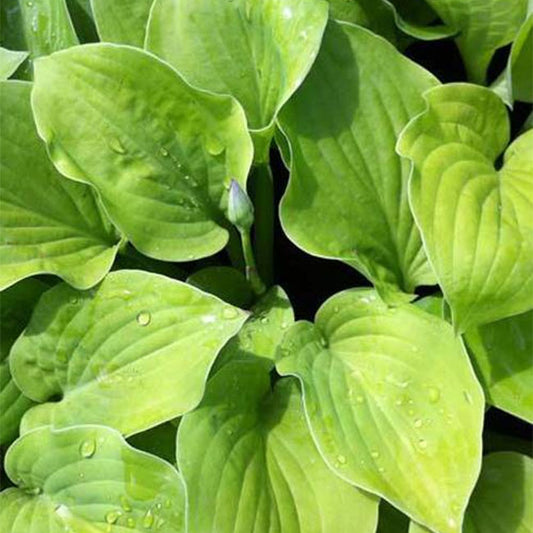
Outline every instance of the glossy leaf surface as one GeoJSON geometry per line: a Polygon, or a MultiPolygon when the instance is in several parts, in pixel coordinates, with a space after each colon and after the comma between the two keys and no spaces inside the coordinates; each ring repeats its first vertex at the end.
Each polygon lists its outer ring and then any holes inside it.
{"type": "Polygon", "coordinates": [[[296,381],[289,379],[282,380],[271,390],[268,372],[256,361],[229,363],[209,381],[206,394],[199,408],[184,418],[179,428],[177,445],[178,463],[187,486],[191,533],[277,533],[334,533],[351,530],[356,523],[358,533],[374,533],[377,520],[377,499],[359,491],[333,474],[323,461],[314,444],[305,422],[300,393],[296,381]]]}
{"type": "Polygon", "coordinates": [[[0,47],[0,80],[5,80],[12,76],[28,55],[28,53],[23,51],[15,51],[0,47]]]}
{"type": "Polygon", "coordinates": [[[40,405],[25,414],[24,431],[47,421],[59,427],[74,423],[99,423],[114,427],[127,435],[141,431],[176,417],[195,407],[201,399],[208,372],[219,350],[239,329],[247,316],[244,312],[188,285],[154,274],[138,271],[118,271],[110,274],[95,290],[81,293],[63,284],[53,288],[42,297],[25,332],[13,346],[10,357],[11,370],[16,383],[26,395],[37,401],[43,402],[62,394],[61,401],[40,405]]]}
{"type": "Polygon", "coordinates": [[[467,332],[465,339],[473,357],[473,361],[486,393],[487,401],[491,404],[533,424],[533,310],[497,322],[488,324],[467,332]]]}
{"type": "Polygon", "coordinates": [[[15,442],[6,455],[6,472],[19,488],[11,488],[0,493],[0,529],[10,533],[62,533],[70,531],[88,533],[121,533],[128,531],[140,533],[152,528],[161,533],[181,533],[185,531],[184,489],[178,472],[163,460],[131,448],[116,431],[106,427],[77,425],[60,431],[53,431],[48,427],[40,428],[25,435],[15,442]]]}
{"type": "Polygon", "coordinates": [[[345,24],[329,22],[319,56],[303,86],[282,111],[279,122],[291,145],[291,179],[280,208],[282,226],[290,239],[307,252],[317,256],[339,259],[358,269],[377,286],[383,296],[392,301],[406,299],[399,292],[411,293],[418,284],[433,284],[434,278],[426,259],[419,234],[409,208],[407,196],[409,165],[395,153],[396,138],[409,120],[424,109],[423,92],[439,83],[432,75],[400,54],[387,42],[364,29],[345,24]]]}
{"type": "Polygon", "coordinates": [[[135,48],[110,44],[79,46],[42,59],[36,65],[36,77],[33,99],[34,112],[39,133],[47,144],[54,164],[65,175],[75,180],[90,183],[99,191],[104,207],[113,221],[141,253],[157,259],[175,261],[191,260],[214,254],[225,246],[228,232],[224,228],[225,188],[233,178],[244,186],[252,157],[252,147],[242,109],[228,97],[211,95],[195,90],[185,83],[174,70],[151,55],[135,48]]]}
{"type": "Polygon", "coordinates": [[[30,105],[31,84],[25,82],[3,81],[0,85],[0,148],[1,152],[0,171],[2,178],[0,182],[0,290],[33,274],[48,273],[60,276],[70,284],[79,288],[88,288],[99,282],[111,267],[117,250],[117,238],[110,225],[101,214],[93,194],[88,186],[71,182],[58,174],[49,160],[46,150],[36,133],[30,105]]]}
{"type": "Polygon", "coordinates": [[[328,15],[327,9],[328,5],[324,0],[264,0],[260,2],[249,0],[218,1],[204,0],[156,0],[151,13],[146,44],[147,48],[170,63],[193,85],[221,94],[230,94],[238,100],[245,110],[250,129],[258,130],[270,126],[279,110],[301,83],[316,57],[328,15]]]}
{"type": "Polygon", "coordinates": [[[412,305],[389,308],[378,299],[374,291],[361,289],[342,292],[329,299],[318,311],[315,323],[297,322],[284,337],[277,366],[281,375],[292,374],[300,378],[303,387],[306,411],[316,442],[329,465],[341,476],[355,485],[384,497],[404,513],[440,533],[456,533],[461,531],[463,513],[479,472],[481,460],[481,434],[483,419],[484,399],[462,344],[448,323],[412,305]]]}
{"type": "Polygon", "coordinates": [[[506,149],[503,166],[498,172],[493,164],[506,146],[509,138],[509,124],[505,107],[499,98],[489,89],[466,84],[452,84],[430,90],[426,95],[428,109],[412,121],[402,133],[398,145],[399,152],[413,162],[410,190],[411,206],[421,231],[427,252],[445,297],[451,308],[456,329],[462,331],[479,324],[495,321],[533,308],[533,217],[533,132],[525,132],[506,149]]]}

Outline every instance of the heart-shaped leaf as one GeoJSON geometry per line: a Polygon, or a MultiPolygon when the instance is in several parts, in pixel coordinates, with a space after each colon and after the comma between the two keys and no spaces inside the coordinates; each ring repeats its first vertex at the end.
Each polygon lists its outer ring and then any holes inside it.
{"type": "Polygon", "coordinates": [[[33,402],[24,396],[12,380],[7,357],[12,345],[24,328],[30,317],[32,309],[42,293],[49,287],[45,284],[35,279],[26,279],[0,293],[0,445],[13,440],[17,435],[20,421],[24,413],[32,406],[33,402]]]}
{"type": "Polygon", "coordinates": [[[136,271],[111,272],[97,288],[87,292],[76,291],[64,284],[58,285],[43,295],[26,330],[13,346],[10,356],[11,369],[15,382],[28,397],[42,403],[61,393],[61,401],[38,406],[27,412],[24,421],[25,430],[47,421],[59,427],[74,423],[100,423],[114,427],[125,434],[135,433],[181,415],[197,405],[202,396],[208,372],[219,350],[239,329],[246,318],[246,313],[188,285],[159,275],[136,271]]]}
{"type": "Polygon", "coordinates": [[[304,419],[301,396],[295,380],[283,379],[271,390],[269,374],[259,361],[235,361],[225,366],[209,381],[205,397],[198,409],[183,418],[178,431],[177,449],[178,461],[187,489],[191,533],[274,533],[337,533],[352,530],[356,523],[358,533],[373,533],[376,529],[378,500],[352,487],[329,471],[315,446],[304,419]]]}
{"type": "Polygon", "coordinates": [[[27,57],[29,53],[22,51],[14,51],[10,50],[0,47],[0,80],[5,80],[12,76],[19,67],[27,57]]]}
{"type": "Polygon", "coordinates": [[[341,476],[359,487],[380,495],[406,514],[440,533],[456,533],[460,531],[464,510],[478,475],[481,461],[481,435],[483,419],[484,399],[462,344],[448,323],[412,305],[390,308],[380,301],[373,290],[349,290],[333,296],[318,311],[315,323],[297,322],[284,337],[277,366],[279,373],[296,375],[302,382],[307,416],[317,443],[328,464],[341,476]]]}
{"type": "Polygon", "coordinates": [[[426,95],[428,109],[411,122],[402,133],[398,143],[399,152],[413,161],[409,191],[412,210],[423,237],[427,253],[451,310],[456,329],[461,332],[480,324],[495,321],[533,308],[533,188],[533,131],[527,132],[514,141],[506,152],[502,169],[496,171],[493,163],[507,145],[509,134],[509,123],[505,106],[490,89],[465,84],[452,84],[430,90],[426,95]]]}
{"type": "Polygon", "coordinates": [[[515,37],[526,16],[528,0],[470,0],[466,1],[448,0],[426,0],[446,25],[456,30],[457,34],[456,42],[461,52],[469,78],[472,82],[481,84],[485,83],[487,69],[495,51],[499,48],[509,44],[515,37]]]}
{"type": "MultiPolygon", "coordinates": [[[[484,457],[482,470],[468,507],[465,519],[464,533],[531,533],[533,529],[533,460],[527,456],[512,452],[497,452],[484,457]]],[[[412,522],[409,529],[409,533],[432,533],[417,523],[412,522]]]]}
{"type": "Polygon", "coordinates": [[[92,9],[99,36],[102,41],[121,43],[140,47],[144,47],[145,33],[150,9],[154,0],[91,0],[92,9]]]}
{"type": "Polygon", "coordinates": [[[90,188],[85,185],[74,183],[60,176],[50,162],[44,146],[36,134],[30,103],[31,83],[4,80],[0,85],[0,171],[2,178],[0,182],[0,290],[22,279],[38,273],[51,273],[59,276],[72,285],[79,288],[89,288],[101,280],[111,267],[117,250],[117,238],[107,220],[102,216],[90,188]]]}
{"type": "Polygon", "coordinates": [[[110,44],[98,44],[76,47],[39,60],[35,66],[35,85],[32,98],[35,117],[39,133],[47,144],[54,164],[66,176],[95,186],[110,217],[140,251],[153,258],[172,261],[186,261],[211,255],[224,247],[228,238],[223,215],[225,207],[225,187],[234,178],[244,187],[252,158],[252,146],[242,108],[230,98],[208,94],[189,87],[171,67],[140,49],[110,44]]]}
{"type": "Polygon", "coordinates": [[[0,530],[7,533],[27,533],[31,531],[42,533],[82,532],[87,533],[144,533],[152,528],[160,533],[183,533],[185,529],[184,488],[178,472],[170,465],[159,458],[131,448],[116,430],[101,426],[77,426],[55,431],[48,427],[36,429],[17,440],[8,451],[5,461],[6,473],[19,488],[11,488],[0,493],[0,530]]]}
{"type": "Polygon", "coordinates": [[[533,424],[533,310],[494,323],[488,324],[467,332],[465,338],[472,355],[473,361],[486,393],[487,401],[491,404],[533,424]]]}
{"type": "Polygon", "coordinates": [[[259,2],[252,0],[213,1],[209,0],[156,0],[150,15],[146,44],[147,48],[170,63],[193,85],[221,94],[231,94],[243,105],[251,129],[258,130],[270,127],[278,111],[302,82],[317,54],[328,14],[328,4],[323,0],[263,0],[259,2]]]}
{"type": "Polygon", "coordinates": [[[351,25],[329,22],[320,53],[306,81],[280,114],[279,123],[291,145],[291,180],[281,203],[280,214],[283,227],[290,239],[307,252],[317,256],[339,259],[358,269],[375,284],[382,295],[389,301],[406,299],[399,290],[411,293],[417,285],[434,283],[434,276],[427,262],[420,237],[409,208],[407,194],[409,167],[395,152],[397,137],[409,120],[424,109],[423,92],[438,83],[432,75],[397,52],[392,45],[366,30],[351,25]]]}

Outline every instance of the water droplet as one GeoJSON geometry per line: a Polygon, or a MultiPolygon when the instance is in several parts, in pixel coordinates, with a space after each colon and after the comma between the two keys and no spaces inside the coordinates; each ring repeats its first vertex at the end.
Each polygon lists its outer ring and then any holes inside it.
{"type": "Polygon", "coordinates": [[[156,529],[160,529],[165,523],[165,520],[161,518],[158,518],[156,524],[156,529]]]}
{"type": "Polygon", "coordinates": [[[225,319],[233,319],[237,318],[239,313],[238,312],[235,308],[229,307],[225,307],[222,313],[222,317],[225,319]]]}
{"type": "Polygon", "coordinates": [[[287,329],[289,324],[284,322],[281,325],[281,329],[285,330],[286,329],[287,329]]]}
{"type": "Polygon", "coordinates": [[[269,321],[268,317],[262,317],[260,320],[261,323],[263,324],[267,324],[269,321]]]}
{"type": "Polygon", "coordinates": [[[323,347],[327,347],[328,344],[326,339],[323,337],[321,337],[320,341],[320,345],[323,347]]]}
{"type": "Polygon", "coordinates": [[[162,505],[159,501],[155,506],[157,510],[161,510],[162,509],[162,505]]]}
{"type": "Polygon", "coordinates": [[[160,147],[159,153],[160,151],[161,156],[166,157],[170,154],[169,153],[167,149],[163,147],[160,147]]]}
{"type": "Polygon", "coordinates": [[[88,459],[94,456],[94,455],[96,451],[96,443],[94,439],[89,439],[82,442],[79,449],[80,454],[83,458],[88,459]]]}
{"type": "Polygon", "coordinates": [[[450,517],[448,520],[448,526],[451,528],[456,528],[457,526],[457,521],[453,518],[450,517]]]}
{"type": "Polygon", "coordinates": [[[370,454],[372,458],[376,459],[379,458],[380,455],[378,451],[376,450],[372,450],[370,454]]]}
{"type": "Polygon", "coordinates": [[[143,527],[148,529],[151,528],[154,522],[154,516],[151,510],[152,509],[149,509],[144,516],[142,523],[143,527]]]}
{"type": "Polygon", "coordinates": [[[430,403],[436,403],[439,401],[440,397],[440,390],[436,387],[430,387],[428,391],[428,395],[430,403]]]}
{"type": "Polygon", "coordinates": [[[419,439],[418,443],[418,447],[423,450],[427,448],[428,444],[426,440],[424,439],[419,439]]]}
{"type": "Polygon", "coordinates": [[[28,1],[27,4],[27,6],[31,8],[32,6],[33,8],[33,3],[32,1],[28,1]]]}
{"type": "Polygon", "coordinates": [[[416,419],[414,422],[414,427],[417,428],[421,428],[423,424],[423,421],[420,419],[416,419]]]}
{"type": "Polygon", "coordinates": [[[30,488],[26,489],[26,491],[28,494],[35,495],[35,496],[41,494],[42,490],[40,487],[33,487],[35,488],[30,488]]]}
{"type": "Polygon", "coordinates": [[[206,140],[206,146],[208,153],[214,156],[219,155],[224,152],[225,148],[224,144],[217,137],[213,136],[209,136],[206,140]]]}
{"type": "Polygon", "coordinates": [[[79,303],[79,299],[75,296],[71,297],[69,301],[71,305],[77,305],[79,303]]]}
{"type": "Polygon", "coordinates": [[[115,137],[110,139],[108,143],[111,150],[117,153],[122,155],[126,153],[126,150],[119,138],[115,137]]]}
{"type": "Polygon", "coordinates": [[[338,455],[337,457],[337,461],[342,465],[346,464],[346,457],[342,455],[338,455]]]}
{"type": "Polygon", "coordinates": [[[204,315],[201,320],[204,324],[214,323],[216,321],[216,317],[217,316],[209,314],[211,315],[204,315]]]}
{"type": "Polygon", "coordinates": [[[415,415],[414,414],[414,410],[413,409],[409,409],[408,411],[408,415],[411,416],[415,415]]]}
{"type": "Polygon", "coordinates": [[[117,521],[121,515],[121,513],[117,511],[109,511],[105,516],[105,521],[109,524],[113,524],[117,522],[117,521]]]}
{"type": "Polygon", "coordinates": [[[472,397],[468,391],[463,391],[463,394],[466,402],[472,405],[473,401],[472,397]]]}
{"type": "Polygon", "coordinates": [[[167,499],[164,503],[165,508],[170,508],[172,503],[170,499],[167,499]]]}
{"type": "Polygon", "coordinates": [[[131,504],[125,496],[121,496],[120,499],[120,504],[123,509],[127,512],[131,512],[132,510],[131,504]]]}
{"type": "Polygon", "coordinates": [[[150,313],[146,311],[142,311],[137,315],[136,319],[138,324],[143,327],[149,325],[151,321],[151,315],[150,313]]]}
{"type": "Polygon", "coordinates": [[[127,519],[126,523],[129,528],[134,528],[136,524],[134,519],[130,517],[130,518],[127,519]]]}

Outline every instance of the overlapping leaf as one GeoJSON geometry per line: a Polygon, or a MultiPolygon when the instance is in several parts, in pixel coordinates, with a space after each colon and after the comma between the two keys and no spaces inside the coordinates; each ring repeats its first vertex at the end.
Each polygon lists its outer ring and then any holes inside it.
{"type": "Polygon", "coordinates": [[[156,0],[151,13],[147,35],[146,47],[170,63],[193,85],[218,93],[233,95],[245,109],[250,129],[259,130],[270,126],[280,108],[302,82],[317,54],[327,18],[327,3],[323,0],[237,0],[213,2],[209,0],[156,0]]]}
{"type": "Polygon", "coordinates": [[[12,440],[16,437],[22,416],[34,403],[24,396],[12,380],[7,358],[12,345],[24,328],[30,317],[32,309],[40,296],[49,286],[34,279],[26,279],[0,293],[0,445],[12,440]]]}
{"type": "Polygon", "coordinates": [[[190,523],[189,533],[312,533],[336,533],[353,530],[355,524],[359,533],[374,533],[377,520],[377,499],[357,490],[333,474],[323,461],[311,438],[304,417],[300,394],[295,380],[285,379],[278,382],[272,392],[268,373],[258,360],[232,362],[223,367],[209,382],[206,394],[199,408],[184,418],[179,427],[177,446],[178,463],[187,486],[190,523]]]}
{"type": "Polygon", "coordinates": [[[493,55],[497,49],[510,43],[515,37],[526,16],[528,0],[470,0],[466,1],[448,0],[427,0],[427,2],[448,26],[455,29],[458,34],[456,42],[461,52],[469,78],[473,82],[483,84],[486,80],[486,72],[493,55]]]}
{"type": "Polygon", "coordinates": [[[150,10],[154,0],[92,0],[92,10],[101,41],[105,41],[128,44],[142,48],[144,44],[146,27],[150,10]]]}
{"type": "Polygon", "coordinates": [[[324,257],[339,259],[358,269],[375,284],[383,296],[392,301],[406,298],[400,291],[411,293],[417,285],[434,283],[434,277],[427,262],[420,237],[409,208],[407,196],[408,165],[394,152],[397,137],[409,120],[424,109],[422,93],[439,82],[429,73],[406,59],[384,40],[361,28],[345,24],[329,22],[319,56],[303,86],[282,111],[279,122],[291,145],[291,179],[280,208],[282,225],[289,238],[308,253],[324,257]]]}
{"type": "Polygon", "coordinates": [[[391,309],[380,301],[373,290],[350,290],[336,295],[327,301],[317,313],[315,323],[297,322],[284,337],[277,366],[281,374],[294,374],[302,381],[307,415],[318,446],[332,469],[353,484],[382,496],[406,514],[439,533],[459,533],[464,510],[478,475],[481,461],[481,435],[484,405],[483,395],[462,345],[447,322],[409,304],[391,309]]]}
{"type": "Polygon", "coordinates": [[[410,185],[411,206],[424,240],[426,250],[446,299],[451,308],[456,329],[462,331],[479,324],[495,321],[533,308],[533,178],[533,132],[529,131],[517,138],[507,149],[501,170],[495,170],[494,162],[507,145],[509,134],[509,125],[506,110],[500,99],[490,89],[464,84],[451,84],[430,90],[426,95],[428,109],[412,121],[402,133],[397,146],[401,154],[411,159],[413,164],[410,185]]]}
{"type": "Polygon", "coordinates": [[[39,60],[36,64],[36,79],[32,102],[39,133],[46,142],[55,166],[67,177],[94,185],[101,195],[103,205],[113,221],[142,253],[157,259],[183,261],[212,255],[224,247],[228,237],[224,227],[225,187],[234,178],[244,186],[252,157],[252,147],[242,109],[230,98],[203,93],[187,85],[173,69],[146,52],[127,46],[99,44],[76,47],[39,60]]]}
{"type": "Polygon", "coordinates": [[[10,488],[0,493],[0,529],[7,533],[62,533],[70,531],[89,533],[142,533],[152,529],[162,533],[183,533],[185,529],[185,502],[183,485],[178,472],[162,459],[131,448],[115,430],[101,426],[77,426],[53,432],[49,427],[38,428],[18,439],[8,451],[5,462],[7,474],[19,488],[10,488]]]}
{"type": "Polygon", "coordinates": [[[21,51],[16,51],[10,50],[0,47],[0,80],[5,80],[12,76],[28,55],[27,52],[21,51]]]}
{"type": "Polygon", "coordinates": [[[529,422],[533,424],[533,310],[497,322],[488,324],[467,332],[465,338],[472,355],[474,363],[486,392],[487,402],[529,422]]]}
{"type": "Polygon", "coordinates": [[[96,289],[86,292],[76,291],[63,284],[53,288],[42,297],[25,332],[13,346],[10,357],[11,370],[15,382],[28,397],[41,403],[61,394],[62,400],[35,407],[25,414],[24,431],[47,422],[60,427],[74,423],[98,423],[115,427],[125,434],[135,433],[176,417],[193,408],[201,399],[208,372],[217,354],[227,340],[237,332],[246,318],[246,313],[190,286],[158,275],[137,271],[118,271],[110,274],[96,289]]]}
{"type": "Polygon", "coordinates": [[[26,277],[40,273],[51,273],[59,276],[72,285],[82,289],[94,286],[111,268],[117,249],[117,238],[109,223],[101,214],[91,190],[88,186],[71,182],[58,174],[49,160],[47,153],[35,130],[30,104],[31,85],[25,82],[3,81],[0,85],[0,174],[0,290],[26,277]]]}
{"type": "MultiPolygon", "coordinates": [[[[497,452],[484,457],[482,471],[468,507],[465,519],[464,533],[531,533],[533,529],[533,460],[527,456],[512,452],[497,452]]],[[[431,533],[427,529],[415,523],[411,523],[408,533],[431,533]]]]}

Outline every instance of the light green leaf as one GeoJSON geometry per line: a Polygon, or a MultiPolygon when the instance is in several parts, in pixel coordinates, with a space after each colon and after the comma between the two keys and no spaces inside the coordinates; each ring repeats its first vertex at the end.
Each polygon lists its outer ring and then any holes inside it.
{"type": "Polygon", "coordinates": [[[389,43],[366,30],[350,25],[330,22],[326,31],[321,51],[306,81],[280,114],[279,123],[291,145],[291,178],[280,208],[282,226],[289,238],[306,252],[322,257],[339,259],[362,272],[389,302],[410,298],[399,291],[411,293],[417,285],[434,283],[434,276],[427,262],[420,237],[409,209],[407,194],[408,164],[395,153],[396,138],[408,121],[424,108],[422,92],[438,83],[432,75],[400,54],[389,43]]]}
{"type": "Polygon", "coordinates": [[[59,276],[72,285],[79,288],[89,288],[101,280],[111,267],[118,247],[117,238],[113,230],[100,212],[90,188],[84,185],[73,183],[58,174],[49,160],[44,146],[36,134],[30,103],[31,83],[4,80],[0,85],[0,171],[2,178],[0,182],[0,290],[22,279],[38,273],[49,273],[59,276]]]}
{"type": "Polygon", "coordinates": [[[222,350],[214,365],[212,373],[216,372],[223,366],[231,361],[238,360],[248,361],[253,358],[260,361],[269,372],[273,367],[277,348],[283,336],[287,330],[294,322],[294,313],[290,302],[284,290],[278,286],[274,286],[255,303],[251,310],[251,315],[236,336],[232,338],[222,350]]]}
{"type": "Polygon", "coordinates": [[[280,380],[271,391],[269,374],[260,363],[239,361],[228,364],[209,381],[206,394],[199,408],[183,418],[178,431],[177,449],[178,463],[187,487],[191,533],[337,533],[352,530],[357,523],[357,533],[373,533],[376,527],[378,500],[354,488],[336,476],[327,468],[314,444],[305,422],[301,397],[295,380],[288,379],[280,380]]]}
{"type": "Polygon", "coordinates": [[[473,361],[485,391],[488,403],[506,411],[533,424],[533,310],[497,322],[488,324],[467,332],[465,336],[466,342],[471,352],[473,361]]]}
{"type": "Polygon", "coordinates": [[[56,51],[71,47],[79,43],[66,5],[65,0],[19,0],[20,14],[23,33],[21,37],[26,45],[22,48],[29,51],[30,61],[26,77],[31,77],[31,64],[36,58],[48,55],[56,51]]]}
{"type": "Polygon", "coordinates": [[[246,308],[251,304],[253,297],[252,291],[248,282],[242,273],[234,268],[223,266],[215,266],[202,269],[190,275],[187,280],[188,283],[202,290],[215,295],[221,299],[238,307],[246,308]]]}
{"type": "Polygon", "coordinates": [[[504,71],[491,87],[504,101],[508,105],[512,106],[514,100],[522,101],[532,103],[533,101],[533,15],[530,15],[521,28],[512,46],[507,66],[504,71]]]}
{"type": "MultiPolygon", "coordinates": [[[[482,471],[468,507],[465,519],[464,533],[533,533],[533,460],[527,456],[511,452],[497,452],[484,457],[482,471]]],[[[408,533],[432,533],[425,528],[412,522],[408,533]]]]}
{"type": "Polygon", "coordinates": [[[142,48],[144,44],[146,27],[150,10],[154,0],[91,0],[92,4],[92,8],[99,35],[101,40],[105,41],[128,44],[142,48]]]}
{"type": "Polygon", "coordinates": [[[12,380],[7,358],[12,345],[24,328],[28,321],[33,307],[42,293],[49,287],[45,284],[35,279],[26,279],[0,293],[0,444],[4,444],[14,439],[17,435],[20,421],[25,411],[32,406],[33,402],[24,396],[12,380]]]}
{"type": "Polygon", "coordinates": [[[497,49],[510,43],[515,37],[526,16],[528,0],[469,0],[465,1],[449,0],[427,0],[427,2],[440,17],[445,24],[457,31],[458,35],[456,41],[462,55],[469,80],[475,83],[484,84],[486,80],[486,72],[494,53],[497,49]]]}
{"type": "Polygon", "coordinates": [[[209,0],[156,0],[150,15],[146,44],[147,48],[170,63],[193,85],[221,94],[231,94],[243,105],[250,129],[259,130],[271,126],[279,110],[301,83],[316,57],[328,15],[328,4],[323,0],[238,0],[213,2],[209,0]]]}
{"type": "Polygon", "coordinates": [[[11,77],[27,57],[29,53],[22,51],[14,51],[10,50],[0,47],[0,80],[5,80],[11,77]]]}
{"type": "Polygon", "coordinates": [[[13,346],[10,357],[13,379],[27,396],[41,403],[61,394],[61,400],[36,407],[25,414],[24,430],[48,421],[58,427],[74,423],[101,423],[114,427],[127,435],[139,432],[176,417],[195,407],[201,399],[209,370],[219,350],[240,328],[246,317],[246,313],[184,283],[141,271],[117,271],[108,275],[97,288],[86,292],[76,291],[64,284],[58,285],[43,295],[26,330],[13,346]]]}
{"type": "Polygon", "coordinates": [[[113,221],[142,253],[156,259],[179,261],[196,259],[214,254],[225,246],[228,236],[224,228],[225,188],[233,177],[244,187],[252,158],[252,147],[242,109],[230,98],[203,93],[187,85],[172,68],[145,52],[128,46],[99,44],[80,46],[39,60],[35,65],[36,79],[32,100],[39,133],[48,146],[52,160],[61,172],[74,180],[91,183],[100,193],[104,207],[113,221]]]}
{"type": "Polygon", "coordinates": [[[140,533],[152,528],[161,533],[183,533],[185,529],[185,501],[183,484],[177,471],[162,459],[131,448],[115,430],[101,426],[77,426],[55,431],[48,427],[39,428],[18,439],[9,450],[5,460],[7,474],[20,488],[11,488],[0,493],[0,530],[7,533],[62,533],[66,532],[101,533],[140,533]]]}
{"type": "Polygon", "coordinates": [[[394,308],[387,307],[371,289],[345,291],[330,298],[318,311],[315,323],[297,322],[286,334],[279,352],[278,371],[283,375],[296,375],[302,381],[306,412],[316,441],[326,461],[343,478],[386,499],[404,513],[440,533],[456,533],[460,531],[464,510],[478,475],[481,461],[481,437],[484,407],[483,395],[462,344],[448,323],[410,304],[394,308]]]}
{"type": "Polygon", "coordinates": [[[527,132],[514,141],[506,151],[502,170],[496,171],[493,163],[506,146],[509,136],[509,123],[505,106],[491,90],[467,84],[451,84],[426,92],[427,110],[411,122],[402,133],[398,143],[398,151],[413,162],[409,190],[412,210],[423,237],[425,247],[445,297],[451,308],[455,328],[462,332],[476,325],[494,321],[523,312],[533,307],[533,195],[533,132],[527,132]]]}

